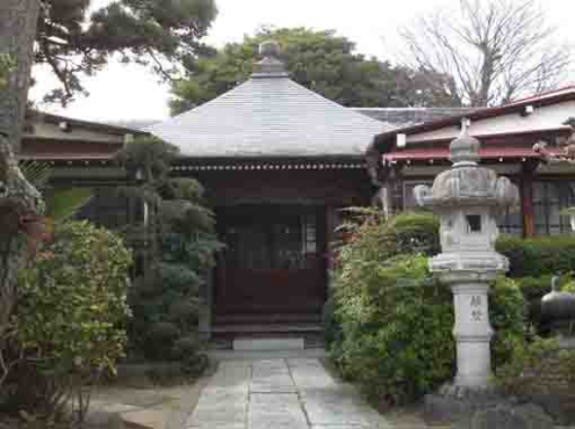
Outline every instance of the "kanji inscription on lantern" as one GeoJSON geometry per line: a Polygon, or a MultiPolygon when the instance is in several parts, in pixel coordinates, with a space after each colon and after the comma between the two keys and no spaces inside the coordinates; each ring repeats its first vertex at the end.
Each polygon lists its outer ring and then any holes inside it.
{"type": "Polygon", "coordinates": [[[471,312],[471,317],[473,321],[481,321],[483,313],[481,308],[482,306],[482,297],[477,295],[473,295],[470,300],[471,312]]]}
{"type": "Polygon", "coordinates": [[[481,296],[475,295],[471,297],[470,303],[472,307],[480,307],[481,305],[481,296]]]}

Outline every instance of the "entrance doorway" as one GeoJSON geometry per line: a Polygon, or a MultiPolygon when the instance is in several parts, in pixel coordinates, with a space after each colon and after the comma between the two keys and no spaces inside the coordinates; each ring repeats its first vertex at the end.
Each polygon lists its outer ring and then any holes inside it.
{"type": "Polygon", "coordinates": [[[239,206],[218,211],[218,220],[220,238],[226,246],[220,257],[216,283],[215,304],[216,313],[220,315],[247,314],[267,315],[319,313],[326,298],[326,270],[325,209],[318,207],[288,206],[239,206]]]}

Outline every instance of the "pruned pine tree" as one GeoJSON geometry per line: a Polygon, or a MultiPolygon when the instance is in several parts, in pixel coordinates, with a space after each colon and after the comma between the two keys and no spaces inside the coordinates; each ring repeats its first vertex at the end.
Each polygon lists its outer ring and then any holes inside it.
{"type": "Polygon", "coordinates": [[[197,355],[197,317],[199,289],[206,280],[207,273],[214,263],[214,253],[220,246],[215,234],[213,213],[206,207],[201,184],[192,178],[170,177],[170,166],[178,151],[172,146],[154,138],[143,138],[127,145],[119,155],[119,160],[133,181],[120,189],[121,194],[137,202],[141,208],[125,232],[128,241],[135,251],[137,261],[134,281],[130,296],[130,304],[134,315],[130,330],[130,340],[133,354],[149,359],[167,360],[182,359],[191,371],[201,362],[197,355]]]}
{"type": "Polygon", "coordinates": [[[179,65],[194,62],[197,54],[209,49],[200,42],[218,13],[214,0],[116,0],[98,3],[93,0],[41,0],[42,6],[36,38],[37,48],[35,59],[36,63],[46,65],[59,80],[61,85],[46,95],[46,99],[65,103],[73,99],[76,93],[86,93],[81,77],[99,72],[115,55],[125,62],[131,61],[149,66],[162,78],[171,79],[179,65]]]}

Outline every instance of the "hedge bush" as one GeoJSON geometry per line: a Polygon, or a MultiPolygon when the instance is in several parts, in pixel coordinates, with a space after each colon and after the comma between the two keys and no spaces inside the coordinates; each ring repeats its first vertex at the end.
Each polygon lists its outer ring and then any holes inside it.
{"type": "MultiPolygon", "coordinates": [[[[420,253],[411,253],[413,248],[431,253],[437,246],[437,223],[431,214],[410,214],[398,216],[387,223],[380,216],[372,216],[356,227],[348,242],[340,248],[337,267],[334,277],[335,287],[332,299],[326,310],[331,307],[333,314],[330,324],[328,341],[331,358],[344,376],[358,382],[371,399],[389,404],[403,403],[419,397],[453,376],[455,353],[452,335],[453,323],[452,293],[432,277],[428,269],[427,258],[420,253]]],[[[490,318],[497,333],[494,339],[493,356],[496,365],[502,365],[512,357],[516,348],[521,347],[525,338],[525,301],[514,281],[501,277],[491,290],[490,318]]]]}
{"type": "Polygon", "coordinates": [[[551,278],[555,275],[561,275],[560,282],[564,290],[572,290],[574,285],[572,275],[575,270],[575,237],[568,236],[538,237],[525,239],[511,236],[500,236],[496,245],[498,251],[509,258],[510,266],[509,276],[513,277],[518,284],[523,294],[529,303],[529,319],[531,323],[539,332],[543,332],[544,328],[541,324],[540,310],[541,304],[541,298],[551,290],[551,278]]]}
{"type": "Polygon", "coordinates": [[[497,250],[509,258],[510,264],[509,276],[514,277],[539,277],[543,275],[550,275],[558,273],[567,273],[575,271],[575,237],[569,236],[538,237],[525,239],[513,236],[500,236],[496,245],[497,250]]]}

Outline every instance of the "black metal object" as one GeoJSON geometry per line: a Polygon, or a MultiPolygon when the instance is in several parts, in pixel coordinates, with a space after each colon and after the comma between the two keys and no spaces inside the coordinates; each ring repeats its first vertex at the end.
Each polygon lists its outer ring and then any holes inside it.
{"type": "Polygon", "coordinates": [[[541,304],[541,315],[543,323],[553,332],[564,335],[573,335],[575,326],[575,294],[567,292],[560,291],[559,276],[553,276],[551,282],[552,291],[542,297],[541,304]]]}

